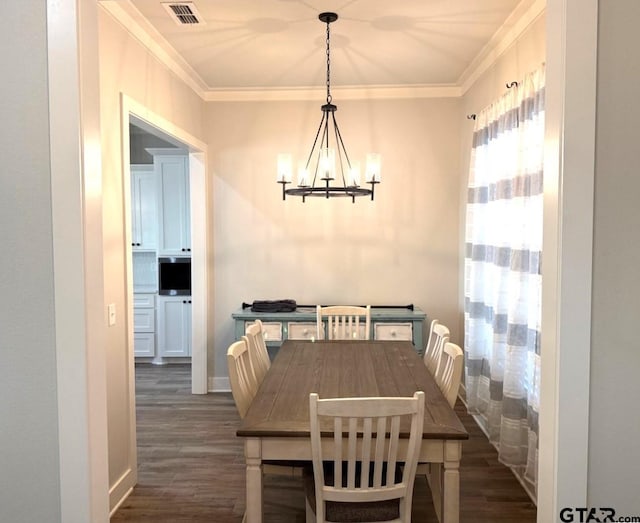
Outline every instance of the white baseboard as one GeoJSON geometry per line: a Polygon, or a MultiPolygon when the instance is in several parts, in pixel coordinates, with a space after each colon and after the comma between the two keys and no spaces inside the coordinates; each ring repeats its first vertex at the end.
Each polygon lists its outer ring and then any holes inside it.
{"type": "Polygon", "coordinates": [[[128,469],[115,483],[109,490],[110,518],[114,514],[131,493],[137,481],[136,474],[133,474],[133,469],[128,469]]]}
{"type": "Polygon", "coordinates": [[[208,377],[208,392],[230,392],[231,390],[229,379],[228,377],[208,377]]]}

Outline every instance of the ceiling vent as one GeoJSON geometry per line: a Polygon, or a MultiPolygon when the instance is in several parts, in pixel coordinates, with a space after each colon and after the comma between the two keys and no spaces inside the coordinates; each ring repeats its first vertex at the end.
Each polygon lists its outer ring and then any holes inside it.
{"type": "Polygon", "coordinates": [[[199,13],[193,2],[170,2],[162,4],[169,14],[172,19],[180,26],[187,26],[200,25],[204,24],[203,18],[199,13]]]}

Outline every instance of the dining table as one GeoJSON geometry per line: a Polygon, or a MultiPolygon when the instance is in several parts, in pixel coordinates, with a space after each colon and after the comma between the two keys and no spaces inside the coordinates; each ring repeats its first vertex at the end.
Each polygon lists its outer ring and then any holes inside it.
{"type": "Polygon", "coordinates": [[[425,392],[425,413],[419,462],[430,464],[439,472],[432,480],[431,491],[436,512],[441,523],[459,523],[459,467],[463,443],[469,436],[458,417],[445,398],[410,341],[352,340],[289,340],[282,344],[237,431],[237,436],[243,438],[246,464],[246,509],[244,521],[248,523],[263,523],[263,462],[312,461],[310,437],[309,394],[316,391],[321,398],[356,397],[380,397],[413,396],[414,392],[420,390],[425,392]]]}

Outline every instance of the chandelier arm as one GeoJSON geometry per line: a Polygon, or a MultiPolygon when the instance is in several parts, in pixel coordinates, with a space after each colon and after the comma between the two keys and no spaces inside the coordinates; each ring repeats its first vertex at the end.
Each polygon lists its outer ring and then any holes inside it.
{"type": "Polygon", "coordinates": [[[339,130],[337,124],[335,120],[335,113],[332,116],[333,121],[335,138],[336,142],[337,155],[339,160],[340,174],[342,178],[343,186],[348,187],[347,181],[344,174],[343,153],[346,159],[348,165],[349,162],[347,154],[343,143],[341,148],[341,142],[339,138],[339,130]]]}
{"type": "Polygon", "coordinates": [[[339,143],[342,148],[344,152],[348,167],[351,168],[351,164],[348,155],[347,151],[345,146],[338,126],[336,122],[335,123],[335,118],[334,116],[334,121],[337,139],[336,141],[339,143]]]}
{"type": "MultiPolygon", "coordinates": [[[[325,122],[325,118],[327,118],[327,114],[323,110],[323,115],[316,134],[313,144],[311,149],[306,163],[305,168],[308,168],[309,165],[318,141],[318,138],[325,122]]],[[[323,141],[324,139],[324,134],[323,136],[323,141]]]]}
{"type": "MultiPolygon", "coordinates": [[[[351,164],[346,147],[344,144],[339,127],[335,118],[335,112],[332,116],[335,130],[336,140],[338,151],[341,148],[344,154],[348,169],[351,169],[351,164]]],[[[344,186],[347,186],[346,181],[344,186]]],[[[344,180],[344,173],[343,175],[343,182],[344,180]]],[[[342,164],[341,167],[342,169],[342,164]]]]}
{"type": "MultiPolygon", "coordinates": [[[[315,166],[313,180],[310,187],[315,187],[317,176],[319,170],[320,162],[320,153],[321,147],[318,147],[317,154],[316,164],[315,166]]],[[[325,137],[327,133],[327,127],[325,124],[321,140],[321,143],[325,141],[325,137]]],[[[323,118],[323,121],[325,121],[325,116],[328,122],[328,117],[326,114],[323,118]]],[[[315,150],[315,143],[314,148],[315,150]]],[[[313,150],[312,153],[313,155],[313,150]]]]}

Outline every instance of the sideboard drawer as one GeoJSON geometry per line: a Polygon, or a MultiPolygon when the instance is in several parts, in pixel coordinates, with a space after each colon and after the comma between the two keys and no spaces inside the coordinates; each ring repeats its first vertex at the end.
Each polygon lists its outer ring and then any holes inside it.
{"type": "MultiPolygon", "coordinates": [[[[288,322],[288,339],[304,340],[317,339],[317,326],[315,322],[288,322]]],[[[320,339],[324,338],[323,337],[321,332],[320,339]]]]}
{"type": "Polygon", "coordinates": [[[378,323],[374,323],[374,340],[392,340],[413,341],[413,334],[412,323],[409,322],[405,323],[391,323],[382,322],[378,323]]]}
{"type": "MultiPolygon", "coordinates": [[[[279,342],[283,340],[282,326],[281,322],[263,322],[262,323],[265,342],[275,341],[279,342]]],[[[245,321],[245,332],[246,334],[246,329],[249,325],[253,324],[253,321],[245,321]]]]}

